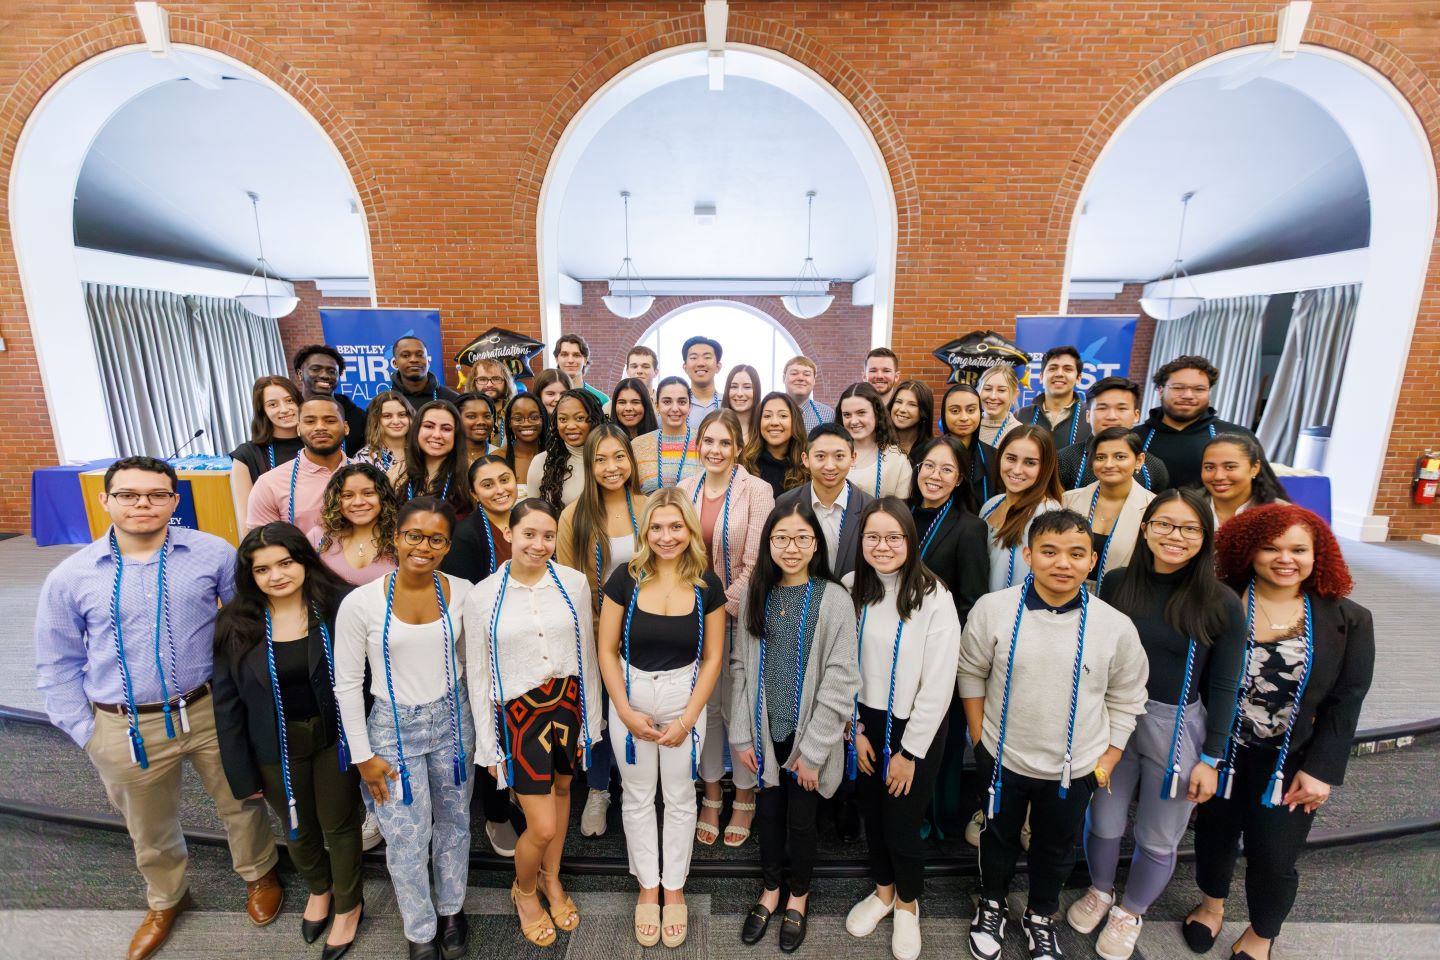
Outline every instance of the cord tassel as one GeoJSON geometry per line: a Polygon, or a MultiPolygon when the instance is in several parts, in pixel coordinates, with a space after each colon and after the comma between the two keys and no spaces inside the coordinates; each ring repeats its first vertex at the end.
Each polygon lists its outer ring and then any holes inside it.
{"type": "Polygon", "coordinates": [[[627,732],[625,743],[625,760],[628,765],[634,765],[636,762],[636,751],[633,733],[627,732]]]}
{"type": "Polygon", "coordinates": [[[186,734],[190,734],[190,727],[186,703],[187,702],[181,697],[178,702],[180,727],[181,731],[186,734]]]}
{"type": "Polygon", "coordinates": [[[698,732],[693,727],[690,732],[692,743],[692,755],[691,760],[692,780],[699,779],[698,764],[698,753],[699,741],[698,732]]]}
{"type": "Polygon", "coordinates": [[[136,763],[143,769],[148,769],[148,759],[143,740],[137,728],[130,727],[130,749],[132,762],[136,763]]]}
{"type": "Polygon", "coordinates": [[[1178,764],[1167,773],[1166,780],[1166,790],[1170,799],[1176,799],[1178,795],[1178,784],[1180,776],[1180,769],[1178,764]]]}
{"type": "Polygon", "coordinates": [[[454,784],[457,788],[463,783],[464,778],[461,761],[459,755],[452,757],[452,771],[454,784]]]}
{"type": "Polygon", "coordinates": [[[1072,763],[1070,755],[1067,754],[1061,768],[1061,776],[1060,787],[1058,793],[1060,798],[1064,799],[1067,795],[1072,781],[1072,763]]]}
{"type": "Polygon", "coordinates": [[[346,738],[342,734],[339,739],[337,745],[337,752],[340,770],[342,773],[347,772],[350,766],[350,755],[346,738]]]}
{"type": "Polygon", "coordinates": [[[853,739],[846,744],[846,761],[845,774],[847,779],[853,781],[857,778],[858,772],[858,758],[855,744],[853,739]]]}
{"type": "Polygon", "coordinates": [[[1266,789],[1263,799],[1263,805],[1269,808],[1274,808],[1282,805],[1283,795],[1283,784],[1280,778],[1276,775],[1272,774],[1266,789]]]}
{"type": "Polygon", "coordinates": [[[175,739],[176,734],[171,707],[167,701],[163,709],[166,733],[167,739],[175,739]]]}
{"type": "Polygon", "coordinates": [[[992,819],[997,815],[999,804],[1001,784],[997,781],[988,789],[987,818],[992,819]]]}
{"type": "Polygon", "coordinates": [[[587,736],[583,749],[583,764],[585,769],[590,770],[592,763],[592,740],[587,736]]]}
{"type": "Polygon", "coordinates": [[[883,752],[882,775],[882,782],[888,782],[888,771],[892,754],[888,743],[883,752]]]}
{"type": "Polygon", "coordinates": [[[407,806],[413,804],[413,794],[410,782],[410,775],[407,767],[402,767],[401,772],[402,802],[407,806]]]}
{"type": "Polygon", "coordinates": [[[289,828],[289,836],[291,840],[296,839],[298,830],[299,820],[296,802],[293,797],[288,800],[289,828]]]}
{"type": "Polygon", "coordinates": [[[1222,769],[1220,773],[1218,791],[1224,799],[1229,800],[1231,797],[1231,784],[1232,780],[1229,766],[1227,763],[1222,769]]]}

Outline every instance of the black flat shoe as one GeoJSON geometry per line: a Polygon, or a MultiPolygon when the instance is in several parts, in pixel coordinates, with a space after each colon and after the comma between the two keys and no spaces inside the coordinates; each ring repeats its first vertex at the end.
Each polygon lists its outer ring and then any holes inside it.
{"type": "Polygon", "coordinates": [[[364,904],[363,899],[359,906],[359,914],[357,918],[355,934],[348,943],[337,945],[325,944],[321,956],[321,960],[340,960],[349,950],[358,936],[360,926],[364,919],[364,904]]]}
{"type": "Polygon", "coordinates": [[[301,927],[301,934],[306,944],[313,944],[326,930],[331,920],[331,915],[327,913],[325,918],[314,921],[302,918],[301,927]]]}
{"type": "Polygon", "coordinates": [[[808,924],[808,911],[804,913],[794,909],[787,909],[783,916],[779,936],[779,945],[782,952],[791,953],[798,949],[804,942],[808,924]]]}
{"type": "Polygon", "coordinates": [[[465,954],[468,944],[468,922],[463,910],[452,915],[438,917],[437,937],[441,956],[446,960],[457,960],[465,954]]]}
{"type": "Polygon", "coordinates": [[[746,918],[741,933],[741,939],[744,944],[752,945],[763,939],[774,912],[757,902],[751,909],[746,918]]]}
{"type": "Polygon", "coordinates": [[[407,940],[409,955],[409,960],[438,960],[440,955],[437,948],[438,940],[432,940],[425,943],[418,943],[407,940]]]}
{"type": "Polygon", "coordinates": [[[1216,942],[1217,936],[1204,924],[1198,921],[1189,919],[1188,914],[1182,925],[1182,935],[1187,945],[1193,952],[1202,954],[1210,951],[1216,942]]]}

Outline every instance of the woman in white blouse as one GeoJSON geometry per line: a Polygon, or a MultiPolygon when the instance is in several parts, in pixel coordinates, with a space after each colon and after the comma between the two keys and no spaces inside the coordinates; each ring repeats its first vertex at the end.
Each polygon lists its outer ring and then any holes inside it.
{"type": "Polygon", "coordinates": [[[461,607],[472,584],[437,571],[452,539],[456,515],[448,502],[429,496],[412,499],[398,513],[395,538],[398,572],[361,586],[348,595],[339,609],[334,640],[335,690],[352,759],[375,803],[381,831],[387,843],[386,858],[412,957],[436,957],[436,945],[447,955],[460,956],[469,938],[463,907],[469,863],[471,778],[469,772],[475,739],[460,650],[461,607]],[[367,720],[362,685],[368,660],[374,704],[367,720]]]}
{"type": "Polygon", "coordinates": [[[854,442],[855,452],[848,481],[875,499],[884,496],[907,497],[911,491],[912,468],[908,458],[898,446],[895,431],[881,397],[870,384],[862,382],[850,385],[842,392],[836,407],[835,422],[842,425],[854,442]]]}
{"type": "Polygon", "coordinates": [[[573,931],[581,916],[559,881],[559,869],[569,817],[572,780],[587,765],[602,724],[588,582],[581,572],[554,563],[559,512],[549,502],[532,497],[514,507],[505,537],[511,544],[512,558],[468,595],[463,614],[470,690],[477,732],[475,762],[490,768],[498,783],[512,787],[525,814],[526,828],[515,847],[516,878],[510,893],[525,937],[538,947],[553,944],[557,930],[573,931]],[[548,917],[538,898],[542,891],[548,904],[548,917]]]}
{"type": "Polygon", "coordinates": [[[891,947],[895,960],[915,960],[921,949],[918,900],[923,890],[924,850],[920,830],[944,753],[950,703],[959,659],[960,623],[950,593],[921,561],[918,534],[908,507],[900,499],[887,497],[868,504],[860,515],[862,562],[844,581],[852,592],[857,617],[861,684],[852,718],[853,760],[847,773],[859,776],[858,791],[875,890],[848,912],[845,929],[855,937],[869,936],[884,917],[894,913],[891,947]]]}

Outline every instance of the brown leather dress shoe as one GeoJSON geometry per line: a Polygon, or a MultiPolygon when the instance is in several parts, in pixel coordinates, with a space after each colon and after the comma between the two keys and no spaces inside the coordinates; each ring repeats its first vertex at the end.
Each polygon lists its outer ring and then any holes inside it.
{"type": "Polygon", "coordinates": [[[149,910],[133,936],[128,949],[127,960],[145,960],[156,952],[167,940],[179,915],[192,907],[194,903],[188,890],[177,904],[164,910],[149,910]]]}
{"type": "Polygon", "coordinates": [[[273,868],[258,880],[246,882],[246,910],[252,922],[259,926],[267,925],[275,920],[279,914],[284,900],[284,890],[279,880],[277,869],[273,868]]]}

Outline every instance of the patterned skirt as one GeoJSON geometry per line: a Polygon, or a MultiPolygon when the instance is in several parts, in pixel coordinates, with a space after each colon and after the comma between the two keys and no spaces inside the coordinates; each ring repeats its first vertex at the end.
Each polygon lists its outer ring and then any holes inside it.
{"type": "Polygon", "coordinates": [[[583,739],[579,709],[579,680],[574,676],[550,679],[540,686],[506,703],[505,719],[514,761],[514,791],[524,795],[545,795],[550,793],[555,775],[573,775],[581,766],[583,739]]]}

